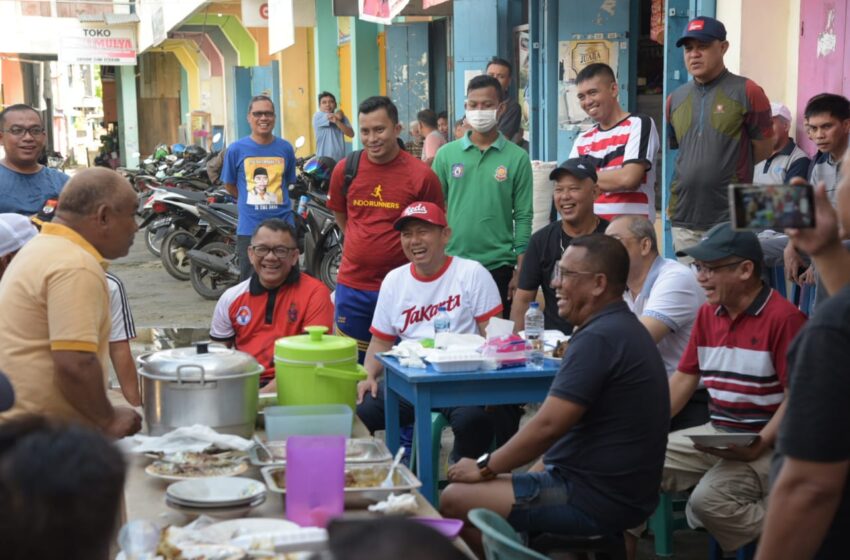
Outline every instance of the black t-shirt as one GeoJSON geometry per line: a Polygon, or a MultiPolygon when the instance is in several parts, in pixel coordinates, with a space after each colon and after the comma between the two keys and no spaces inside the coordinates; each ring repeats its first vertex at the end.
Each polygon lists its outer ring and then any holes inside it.
{"type": "MultiPolygon", "coordinates": [[[[558,220],[535,232],[531,237],[525,253],[519,276],[518,289],[533,291],[542,288],[545,303],[544,314],[544,324],[546,329],[557,329],[567,334],[572,332],[573,326],[567,321],[558,315],[557,300],[554,289],[550,286],[552,272],[573,238],[563,231],[562,222],[558,220]]],[[[595,229],[595,233],[603,233],[609,224],[605,219],[599,219],[599,223],[595,229]]]]}
{"type": "Polygon", "coordinates": [[[549,395],[588,407],[581,420],[544,455],[544,464],[552,466],[573,484],[572,503],[611,532],[618,532],[637,525],[649,517],[657,505],[670,421],[669,385],[663,361],[649,333],[623,301],[607,305],[573,335],[549,395]]]}
{"type": "MultiPolygon", "coordinates": [[[[780,428],[777,449],[782,455],[805,461],[826,463],[850,460],[850,354],[850,286],[846,286],[829,299],[829,305],[819,306],[818,311],[800,332],[788,351],[790,385],[788,406],[780,428]]],[[[820,559],[832,559],[847,558],[846,536],[850,533],[850,475],[844,487],[842,499],[831,526],[816,557],[820,559]]]]}

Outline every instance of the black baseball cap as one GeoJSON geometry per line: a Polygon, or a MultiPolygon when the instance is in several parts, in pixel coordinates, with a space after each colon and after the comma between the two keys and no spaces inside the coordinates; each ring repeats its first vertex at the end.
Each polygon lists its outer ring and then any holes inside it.
{"type": "Polygon", "coordinates": [[[690,256],[696,260],[709,262],[735,256],[756,262],[763,262],[763,251],[755,233],[748,231],[734,231],[728,221],[715,226],[708,231],[706,235],[699,244],[676,252],[677,257],[690,256]]]}
{"type": "Polygon", "coordinates": [[[15,393],[12,385],[7,376],[2,372],[0,372],[0,412],[2,412],[11,409],[14,404],[15,398],[15,393]]]}
{"type": "Polygon", "coordinates": [[[565,172],[581,180],[591,178],[595,184],[598,179],[595,167],[587,160],[579,157],[567,159],[551,172],[549,176],[549,180],[557,181],[565,172]]]}
{"type": "Polygon", "coordinates": [[[676,47],[681,47],[685,40],[692,38],[699,41],[709,43],[715,40],[726,41],[726,30],[723,23],[714,18],[705,16],[701,16],[690,21],[687,26],[683,34],[676,42],[676,47]]]}

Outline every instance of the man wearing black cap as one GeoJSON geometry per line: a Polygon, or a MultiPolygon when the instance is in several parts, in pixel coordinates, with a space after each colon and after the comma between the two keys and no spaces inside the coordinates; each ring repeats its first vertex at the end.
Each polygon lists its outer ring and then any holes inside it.
{"type": "Polygon", "coordinates": [[[731,182],[752,183],[754,163],[766,159],[772,151],[772,121],[769,101],[761,87],[751,80],[733,74],[726,69],[723,58],[729,46],[724,25],[712,17],[698,17],[688,23],[684,34],[676,43],[676,47],[683,47],[685,65],[694,79],[678,88],[667,98],[666,113],[670,148],[678,149],[671,189],[671,197],[668,212],[673,228],[673,242],[677,251],[696,244],[709,228],[730,218],[726,186],[731,182]]]}
{"type": "Polygon", "coordinates": [[[551,223],[533,234],[528,245],[525,258],[520,269],[518,287],[514,297],[511,314],[517,331],[524,329],[524,317],[530,303],[536,299],[538,289],[542,288],[544,299],[544,324],[546,329],[556,329],[568,334],[574,329],[570,322],[559,315],[555,290],[551,285],[552,272],[573,238],[592,233],[604,233],[609,222],[594,215],[594,201],[598,196],[597,174],[592,162],[579,158],[572,158],[565,161],[550,174],[550,180],[555,181],[553,196],[554,204],[562,219],[551,223]]]}
{"type": "Polygon", "coordinates": [[[766,510],[767,478],[778,427],[785,409],[786,377],[786,352],[792,340],[805,322],[805,315],[761,281],[762,250],[754,232],[734,232],[727,222],[711,229],[701,243],[678,252],[677,256],[690,256],[700,284],[706,294],[707,303],[699,310],[688,345],[676,371],[670,379],[671,413],[674,417],[686,404],[702,379],[709,393],[710,423],[672,433],[669,437],[662,486],[663,491],[681,491],[695,486],[686,509],[687,521],[694,528],[703,527],[710,532],[725,551],[734,551],[758,538],[766,510]],[[749,444],[721,449],[693,444],[688,435],[750,433],[754,438],[749,444]]]}

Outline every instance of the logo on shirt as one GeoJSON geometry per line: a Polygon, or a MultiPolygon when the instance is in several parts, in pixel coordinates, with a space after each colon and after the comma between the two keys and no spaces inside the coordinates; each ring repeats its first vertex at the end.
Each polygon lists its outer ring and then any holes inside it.
{"type": "Polygon", "coordinates": [[[504,182],[508,177],[508,170],[504,165],[500,165],[496,170],[494,176],[495,180],[499,182],[504,182]]]}
{"type": "Polygon", "coordinates": [[[430,321],[438,312],[438,308],[445,305],[447,313],[461,306],[461,295],[457,294],[448,297],[446,300],[433,305],[413,306],[402,311],[402,315],[404,318],[404,324],[400,332],[404,333],[411,326],[418,323],[430,321]]]}
{"type": "Polygon", "coordinates": [[[719,114],[723,114],[725,111],[724,107],[722,104],[718,104],[715,108],[715,113],[719,114]]]}
{"type": "Polygon", "coordinates": [[[464,173],[464,166],[461,162],[456,164],[452,165],[451,172],[453,178],[459,178],[463,177],[464,173]]]}
{"type": "Polygon", "coordinates": [[[397,202],[383,200],[383,190],[382,185],[379,184],[373,188],[369,195],[369,198],[359,198],[351,200],[351,205],[356,207],[381,208],[395,210],[401,209],[401,205],[397,202]]]}
{"type": "Polygon", "coordinates": [[[289,323],[293,323],[297,322],[298,316],[298,312],[295,303],[292,303],[289,308],[287,314],[289,323]]]}
{"type": "Polygon", "coordinates": [[[241,306],[237,311],[235,315],[235,322],[241,326],[245,326],[249,324],[251,320],[252,316],[251,309],[247,306],[241,306]]]}

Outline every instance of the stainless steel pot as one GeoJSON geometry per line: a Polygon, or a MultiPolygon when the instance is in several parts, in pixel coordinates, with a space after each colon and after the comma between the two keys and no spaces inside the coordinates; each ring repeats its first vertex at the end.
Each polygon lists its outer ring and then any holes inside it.
{"type": "Polygon", "coordinates": [[[251,355],[219,345],[198,342],[195,347],[177,348],[143,354],[137,358],[146,423],[150,435],[161,435],[179,427],[201,424],[212,428],[219,432],[237,435],[248,438],[252,436],[256,419],[260,375],[264,369],[251,355]]]}

